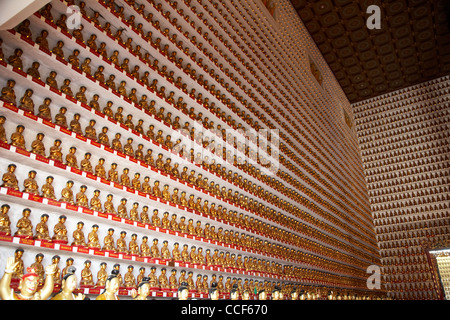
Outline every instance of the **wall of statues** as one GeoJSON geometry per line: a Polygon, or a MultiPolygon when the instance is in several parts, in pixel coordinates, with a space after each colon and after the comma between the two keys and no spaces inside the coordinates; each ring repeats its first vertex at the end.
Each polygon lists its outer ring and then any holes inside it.
{"type": "Polygon", "coordinates": [[[427,250],[436,246],[448,247],[450,230],[449,207],[449,158],[450,110],[449,103],[450,80],[448,76],[372,99],[357,103],[353,105],[356,126],[368,184],[370,199],[378,241],[381,252],[386,287],[391,297],[398,299],[437,299],[440,295],[435,286],[427,257],[427,250]]]}
{"type": "Polygon", "coordinates": [[[264,289],[270,297],[276,287],[286,300],[294,292],[299,299],[345,299],[382,297],[383,291],[367,289],[367,266],[380,264],[356,137],[342,119],[342,106],[351,114],[350,106],[312,43],[288,1],[278,2],[276,22],[259,1],[244,4],[236,1],[70,1],[55,0],[11,30],[1,32],[0,172],[2,176],[0,199],[2,228],[0,242],[0,270],[15,267],[11,281],[16,287],[21,276],[31,266],[38,270],[41,285],[45,286],[45,266],[56,264],[56,291],[66,273],[75,272],[79,280],[77,292],[93,299],[101,293],[109,276],[120,276],[118,298],[135,298],[138,285],[145,279],[153,298],[174,298],[182,285],[189,291],[189,297],[207,298],[211,287],[217,288],[221,298],[229,298],[231,291],[255,300],[264,289]],[[320,85],[311,73],[309,62],[302,54],[307,49],[323,72],[320,85]],[[296,47],[285,50],[294,39],[288,32],[289,24],[298,29],[296,47]]]}

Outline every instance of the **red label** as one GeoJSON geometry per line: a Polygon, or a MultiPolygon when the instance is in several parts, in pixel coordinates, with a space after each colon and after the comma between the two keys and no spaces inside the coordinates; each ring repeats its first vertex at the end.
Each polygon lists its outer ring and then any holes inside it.
{"type": "Polygon", "coordinates": [[[13,196],[18,197],[22,197],[23,193],[17,190],[9,189],[7,190],[7,194],[13,196]]]}
{"type": "Polygon", "coordinates": [[[34,245],[34,243],[35,243],[33,239],[20,238],[19,243],[27,245],[34,245]]]}
{"type": "Polygon", "coordinates": [[[60,250],[68,251],[72,251],[72,247],[67,245],[61,244],[60,246],[60,250]]]}

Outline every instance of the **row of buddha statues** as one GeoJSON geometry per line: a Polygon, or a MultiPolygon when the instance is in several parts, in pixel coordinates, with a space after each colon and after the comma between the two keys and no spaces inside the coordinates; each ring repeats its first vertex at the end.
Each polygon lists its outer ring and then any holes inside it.
{"type": "MultiPolygon", "coordinates": [[[[195,278],[192,271],[171,269],[170,274],[164,266],[159,270],[155,267],[151,267],[148,276],[145,266],[140,266],[136,277],[133,265],[128,265],[126,273],[122,276],[119,262],[114,264],[111,271],[107,271],[108,266],[107,262],[100,262],[97,274],[97,281],[94,281],[94,274],[91,269],[92,263],[89,259],[84,261],[80,282],[76,276],[73,281],[71,290],[66,290],[68,276],[75,275],[76,269],[73,257],[67,258],[65,267],[61,269],[59,265],[61,258],[58,254],[51,257],[51,265],[44,268],[43,263],[44,257],[43,253],[37,253],[32,264],[26,269],[22,258],[25,251],[21,248],[14,250],[14,256],[7,259],[4,275],[0,281],[0,294],[2,299],[46,300],[53,294],[52,300],[69,300],[73,299],[82,300],[86,297],[81,289],[99,288],[105,290],[95,299],[104,300],[110,294],[111,300],[116,300],[119,289],[127,289],[132,298],[146,299],[152,291],[178,291],[178,299],[186,299],[185,294],[194,293],[210,293],[224,294],[225,298],[249,300],[251,294],[258,293],[258,300],[265,300],[269,291],[273,300],[281,300],[290,296],[292,300],[311,300],[319,298],[322,294],[322,299],[339,300],[355,299],[357,295],[351,290],[300,285],[298,283],[273,281],[233,277],[213,274],[197,274],[195,278]],[[24,283],[24,278],[35,284],[34,291],[26,292],[28,284],[24,283]],[[145,294],[139,290],[144,283],[147,285],[145,294]],[[115,277],[115,288],[111,288],[111,281],[115,277]]],[[[383,296],[379,293],[363,292],[364,299],[378,299],[383,296]]]]}
{"type": "MultiPolygon", "coordinates": [[[[147,205],[142,206],[139,202],[134,202],[131,207],[127,207],[127,199],[123,197],[117,205],[113,194],[108,194],[105,200],[101,201],[101,190],[95,189],[90,201],[86,193],[87,185],[81,185],[78,193],[74,194],[73,188],[74,182],[69,180],[61,191],[61,196],[58,200],[123,218],[132,220],[169,230],[176,231],[221,242],[238,245],[296,260],[312,263],[318,259],[318,263],[325,264],[327,260],[308,254],[303,254],[301,250],[288,247],[256,237],[252,234],[247,234],[243,232],[223,230],[220,226],[216,232],[216,227],[207,223],[203,225],[199,220],[195,224],[193,219],[188,219],[187,224],[184,216],[178,219],[177,214],[173,213],[169,219],[169,212],[164,212],[163,216],[159,217],[159,210],[155,208],[151,217],[147,205]]],[[[306,248],[313,251],[317,250],[318,245],[321,249],[321,253],[339,260],[355,263],[351,257],[337,253],[326,247],[301,238],[297,234],[284,235],[264,222],[240,213],[233,222],[246,230],[257,231],[272,238],[275,234],[277,238],[288,243],[293,243],[296,247],[306,248]]],[[[50,199],[57,200],[56,194],[53,186],[54,176],[47,176],[45,184],[40,189],[36,180],[36,171],[31,170],[23,183],[24,187],[23,191],[50,199]]],[[[15,174],[16,165],[10,164],[6,173],[2,177],[3,184],[0,186],[19,190],[18,180],[15,174]]],[[[351,273],[354,269],[335,262],[336,267],[351,273]]],[[[222,207],[217,207],[217,217],[226,218],[218,212],[222,207]]],[[[30,231],[30,226],[26,229],[30,231]]],[[[209,212],[211,215],[211,206],[209,212]]],[[[229,216],[233,218],[234,214],[229,216]]]]}
{"type": "MultiPolygon", "coordinates": [[[[163,160],[163,155],[159,154],[155,161],[152,149],[144,150],[144,144],[133,145],[133,137],[127,138],[127,144],[121,141],[122,134],[117,132],[112,140],[108,135],[109,128],[105,126],[101,127],[101,132],[97,133],[95,118],[90,120],[84,131],[80,123],[81,114],[75,113],[73,119],[69,122],[66,117],[67,108],[62,106],[53,121],[51,114],[51,98],[45,98],[39,109],[38,116],[86,137],[143,162],[156,167],[180,178],[186,173],[187,167],[181,173],[178,168],[179,164],[175,163],[172,167],[170,158],[163,160]]],[[[228,170],[214,159],[209,160],[209,156],[204,156],[199,151],[194,156],[194,149],[186,150],[186,145],[181,143],[181,138],[175,142],[171,140],[171,135],[164,135],[162,129],[156,132],[154,125],[150,124],[145,134],[150,139],[168,148],[174,153],[184,157],[189,157],[193,162],[201,164],[206,168],[230,180],[244,190],[255,193],[260,197],[264,197],[270,204],[276,204],[280,199],[271,193],[235,172],[228,170]]],[[[144,128],[142,119],[134,126],[131,114],[127,115],[127,120],[123,121],[123,107],[118,107],[114,117],[117,121],[144,135],[144,128]]],[[[25,140],[23,136],[24,126],[19,126],[11,138],[11,144],[25,149],[25,140]]],[[[32,145],[31,152],[46,156],[45,146],[43,142],[44,134],[38,134],[32,145]]],[[[18,108],[21,108],[33,113],[34,103],[31,98],[32,90],[27,89],[18,108]],[[31,109],[25,105],[32,105],[31,109]]],[[[62,153],[57,152],[58,148],[51,148],[49,157],[62,162],[62,153]]],[[[9,80],[9,85],[2,90],[2,99],[8,96],[6,88],[14,87],[14,80],[9,80]]],[[[210,145],[206,136],[204,141],[200,132],[198,136],[203,146],[210,145]]],[[[0,128],[1,140],[7,142],[6,135],[3,128],[0,128]]],[[[78,168],[78,164],[74,160],[69,164],[78,168]]],[[[187,121],[183,129],[189,131],[189,125],[187,121]]],[[[289,207],[282,199],[282,208],[289,207]]],[[[106,107],[112,112],[110,100],[106,107]]],[[[255,170],[257,177],[261,177],[259,169],[255,170]]],[[[0,125],[2,126],[6,119],[2,118],[0,125]]],[[[225,153],[230,156],[231,149],[225,153]]],[[[246,160],[241,166],[246,167],[246,160]]],[[[212,187],[210,183],[204,187],[212,187]]],[[[221,146],[216,149],[221,151],[221,146]]],[[[194,183],[190,177],[190,183],[194,183]]]]}
{"type": "MultiPolygon", "coordinates": [[[[195,177],[193,169],[189,174],[186,166],[180,171],[176,162],[171,168],[171,158],[163,159],[163,155],[159,153],[155,162],[152,149],[147,149],[147,153],[143,156],[143,147],[141,143],[134,153],[136,159],[143,160],[149,165],[154,165],[161,170],[184,181],[211,192],[218,197],[232,201],[250,211],[255,211],[265,217],[298,230],[298,221],[276,212],[272,209],[236,191],[233,194],[231,189],[227,189],[212,181],[208,183],[208,178],[199,173],[195,177]]],[[[107,172],[104,166],[105,161],[102,157],[94,168],[90,160],[92,155],[88,152],[84,154],[84,159],[79,163],[76,155],[77,147],[71,146],[64,162],[68,165],[96,175],[141,191],[155,195],[169,201],[193,208],[200,209],[198,199],[194,204],[193,199],[183,201],[184,197],[178,198],[177,189],[173,190],[176,195],[168,193],[168,186],[163,187],[167,190],[160,190],[158,185],[151,187],[149,183],[149,177],[145,178],[143,184],[140,180],[140,173],[136,173],[132,180],[128,175],[129,169],[124,167],[122,175],[118,174],[116,162],[111,164],[111,169],[107,172]]],[[[251,184],[236,173],[232,175],[230,170],[226,173],[226,168],[219,165],[211,164],[208,168],[221,174],[237,184],[247,189],[261,197],[266,196],[266,199],[271,199],[270,195],[259,186],[257,188],[255,183],[251,184]]],[[[11,145],[26,149],[24,134],[25,126],[18,125],[15,132],[11,134],[11,145]]],[[[46,135],[38,133],[35,140],[31,144],[31,152],[44,156],[47,156],[43,140],[46,135]]],[[[63,162],[61,140],[56,139],[50,148],[48,158],[57,161],[63,162]]],[[[7,142],[6,133],[2,124],[7,120],[0,115],[0,140],[7,142]]],[[[129,138],[123,149],[133,150],[132,138],[129,138]]],[[[94,131],[93,125],[95,120],[91,120],[86,132],[94,131]]],[[[211,212],[211,208],[207,208],[203,202],[200,212],[211,212]]],[[[116,145],[121,145],[119,132],[114,139],[116,145]]],[[[106,135],[108,128],[104,127],[102,132],[106,135]]],[[[213,208],[211,214],[215,213],[213,208]]],[[[133,155],[131,151],[128,155],[133,155]]]]}
{"type": "MultiPolygon", "coordinates": [[[[216,216],[234,223],[242,224],[241,213],[237,218],[237,212],[233,211],[231,215],[221,207],[216,209],[214,202],[209,205],[206,199],[201,203],[200,197],[195,199],[191,194],[187,200],[185,190],[179,196],[177,187],[170,194],[168,184],[161,189],[157,180],[151,187],[149,177],[145,177],[142,183],[140,179],[140,173],[136,172],[133,179],[129,177],[129,169],[124,167],[122,175],[118,172],[116,163],[111,163],[111,169],[107,172],[104,167],[105,159],[99,158],[98,164],[94,167],[90,161],[91,155],[88,151],[79,164],[76,154],[77,148],[72,146],[66,156],[66,164],[106,179],[120,183],[129,187],[193,209],[216,216]]],[[[161,153],[155,161],[152,156],[152,149],[148,149],[144,159],[147,164],[154,165],[163,171],[184,181],[211,192],[215,195],[234,202],[250,211],[255,211],[263,217],[271,219],[292,229],[313,234],[312,230],[296,220],[276,212],[268,207],[235,191],[233,195],[231,190],[217,184],[212,181],[208,184],[207,178],[202,178],[201,172],[194,176],[194,170],[187,174],[187,166],[179,172],[177,163],[171,168],[171,158],[166,158],[164,162],[161,153]]],[[[219,165],[215,166],[211,164],[208,169],[215,169],[217,173],[246,188],[252,192],[272,202],[270,195],[259,186],[252,184],[236,174],[231,175],[231,171],[226,172],[226,168],[219,165]]],[[[24,126],[19,125],[11,136],[11,144],[17,147],[25,148],[24,126]]],[[[43,141],[45,134],[38,133],[31,145],[31,152],[47,157],[43,141]]],[[[50,148],[48,158],[63,162],[61,141],[57,138],[50,148]]],[[[6,119],[0,115],[0,140],[7,142],[6,135],[3,125],[6,119]]],[[[141,160],[143,145],[141,143],[133,155],[141,160]]],[[[91,120],[85,131],[90,132],[96,129],[93,126],[95,120],[91,120]]],[[[134,149],[129,138],[123,149],[134,149]]],[[[292,239],[292,233],[284,232],[285,239],[292,239]]],[[[263,222],[261,232],[270,226],[263,222]]],[[[53,198],[52,194],[47,194],[46,197],[53,198]]],[[[10,186],[17,190],[18,185],[10,186]]],[[[257,219],[256,226],[260,226],[259,220],[257,219]]],[[[30,189],[26,192],[37,193],[30,189]]],[[[116,141],[121,136],[116,135],[116,141]]],[[[74,203],[73,199],[67,202],[74,203]]],[[[102,131],[107,131],[106,126],[102,131]]],[[[246,222],[246,227],[250,227],[246,222]]]]}
{"type": "MultiPolygon", "coordinates": [[[[245,271],[253,271],[300,278],[307,276],[313,279],[330,279],[336,281],[348,282],[346,277],[338,276],[328,272],[302,268],[291,265],[283,265],[277,262],[259,258],[244,256],[230,252],[222,252],[217,249],[212,250],[208,248],[204,251],[202,247],[185,244],[173,243],[173,249],[170,250],[168,241],[164,239],[162,247],[159,247],[159,239],[153,238],[151,247],[148,242],[148,236],[142,236],[141,245],[137,242],[138,235],[133,233],[127,242],[127,231],[121,231],[118,240],[114,239],[115,229],[109,227],[101,245],[98,233],[100,226],[94,223],[86,238],[84,230],[84,221],[77,221],[76,228],[72,233],[73,241],[69,241],[66,223],[67,219],[66,215],[60,215],[57,222],[53,228],[53,236],[50,235],[50,229],[48,225],[49,215],[44,213],[40,217],[40,221],[34,228],[30,217],[32,210],[28,208],[22,209],[22,216],[16,223],[17,230],[12,234],[11,221],[8,214],[10,209],[9,204],[2,204],[0,214],[0,234],[9,236],[13,235],[20,238],[51,242],[111,252],[169,261],[174,261],[197,265],[201,265],[228,268],[245,271]]],[[[240,239],[254,241],[254,236],[239,237],[237,232],[225,230],[222,235],[223,228],[219,228],[218,234],[221,237],[214,237],[214,227],[206,224],[203,230],[200,221],[195,224],[190,218],[186,226],[190,229],[187,233],[229,244],[241,245],[240,239]]],[[[316,262],[313,255],[298,252],[291,252],[290,257],[309,264],[318,265],[322,268],[327,267],[338,269],[342,273],[346,271],[350,274],[359,275],[351,268],[322,259],[316,262]]],[[[169,215],[166,211],[163,218],[173,226],[176,222],[176,215],[172,215],[172,219],[169,221],[169,215]]],[[[152,219],[156,226],[159,222],[158,210],[154,209],[152,219]]],[[[250,247],[257,250],[263,249],[262,243],[257,241],[257,245],[250,247]]],[[[178,227],[186,221],[183,216],[178,227]]],[[[283,254],[274,250],[271,254],[283,254]]],[[[363,272],[358,276],[362,276],[363,272]]]]}

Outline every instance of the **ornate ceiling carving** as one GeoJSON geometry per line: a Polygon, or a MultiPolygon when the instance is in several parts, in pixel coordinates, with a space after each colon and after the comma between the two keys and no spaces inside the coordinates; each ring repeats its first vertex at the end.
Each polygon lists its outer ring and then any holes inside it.
{"type": "Polygon", "coordinates": [[[446,0],[406,0],[384,1],[321,0],[317,1],[303,0],[291,0],[292,4],[336,77],[350,102],[356,102],[439,77],[450,74],[450,2],[446,0]],[[366,13],[367,6],[377,4],[381,10],[381,29],[368,30],[366,21],[370,14],[366,13]]]}

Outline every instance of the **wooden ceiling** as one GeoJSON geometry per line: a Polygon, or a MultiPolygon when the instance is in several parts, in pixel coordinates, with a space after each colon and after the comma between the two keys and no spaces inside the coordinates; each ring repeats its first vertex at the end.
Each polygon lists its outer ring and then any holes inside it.
{"type": "Polygon", "coordinates": [[[320,50],[351,103],[373,97],[429,80],[450,74],[450,0],[397,0],[393,1],[379,0],[353,1],[349,0],[291,0],[292,4],[320,50]],[[381,10],[381,29],[369,30],[365,24],[370,14],[366,13],[368,5],[377,4],[381,10]]]}

